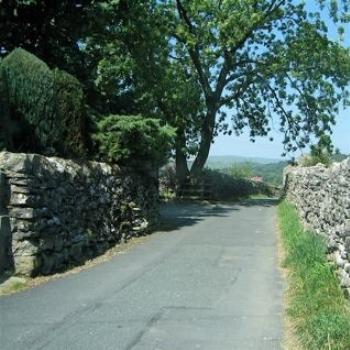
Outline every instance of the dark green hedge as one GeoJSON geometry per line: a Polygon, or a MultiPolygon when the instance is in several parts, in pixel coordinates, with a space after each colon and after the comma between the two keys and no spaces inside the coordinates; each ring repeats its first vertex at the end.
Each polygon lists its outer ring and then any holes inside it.
{"type": "Polygon", "coordinates": [[[57,117],[57,122],[59,120],[62,139],[65,140],[61,144],[61,151],[63,154],[67,154],[74,150],[74,153],[78,155],[83,155],[85,152],[85,142],[84,138],[85,124],[84,116],[83,112],[85,112],[84,105],[84,96],[82,88],[78,80],[71,75],[63,71],[55,69],[53,72],[54,80],[54,104],[57,117]]]}
{"type": "MultiPolygon", "coordinates": [[[[80,157],[85,155],[84,126],[84,99],[82,87],[76,79],[67,73],[57,70],[52,71],[46,64],[35,56],[22,49],[16,49],[1,62],[0,71],[1,80],[0,89],[5,87],[7,94],[7,105],[10,111],[10,118],[14,122],[20,123],[22,135],[33,133],[32,143],[24,146],[30,148],[23,150],[29,152],[34,150],[44,154],[72,157],[80,157]]],[[[8,139],[6,147],[19,148],[19,145],[12,145],[8,139]]],[[[5,128],[9,127],[8,135],[11,135],[10,123],[6,123],[5,128]]],[[[6,106],[6,101],[1,102],[6,106]]]]}
{"type": "MultiPolygon", "coordinates": [[[[1,73],[1,68],[0,71],[0,150],[4,149],[8,143],[7,137],[6,126],[10,123],[8,122],[9,116],[9,110],[8,97],[6,84],[4,79],[1,73]]],[[[0,63],[0,68],[1,66],[1,61],[0,63]]]]}

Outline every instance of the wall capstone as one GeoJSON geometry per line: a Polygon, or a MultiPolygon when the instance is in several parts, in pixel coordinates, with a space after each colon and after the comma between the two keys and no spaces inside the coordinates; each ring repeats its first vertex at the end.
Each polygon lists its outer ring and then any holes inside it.
{"type": "Polygon", "coordinates": [[[147,169],[140,170],[121,168],[116,165],[94,162],[78,162],[55,157],[46,157],[35,154],[19,154],[3,152],[0,155],[0,171],[9,188],[9,194],[3,206],[8,212],[12,242],[11,252],[13,256],[15,274],[31,276],[39,274],[48,274],[65,269],[71,265],[78,264],[102,253],[111,246],[127,240],[132,237],[147,234],[158,219],[158,171],[147,169]]]}
{"type": "Polygon", "coordinates": [[[311,167],[286,167],[284,174],[284,179],[286,195],[288,200],[296,204],[300,216],[303,222],[306,227],[325,237],[327,241],[329,253],[339,268],[342,287],[346,288],[350,290],[350,158],[348,158],[340,163],[334,163],[328,168],[321,164],[311,167]]]}

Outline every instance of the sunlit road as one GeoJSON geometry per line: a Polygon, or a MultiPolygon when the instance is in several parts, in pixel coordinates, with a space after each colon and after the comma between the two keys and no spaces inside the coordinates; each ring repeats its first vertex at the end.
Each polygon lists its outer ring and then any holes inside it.
{"type": "Polygon", "coordinates": [[[200,205],[194,204],[169,205],[163,209],[166,231],[155,233],[143,244],[139,245],[122,255],[116,256],[108,262],[77,274],[72,274],[23,293],[0,298],[0,349],[5,350],[29,350],[34,349],[81,350],[179,350],[208,349],[212,350],[279,349],[282,335],[282,283],[277,266],[276,247],[276,209],[273,202],[260,201],[237,204],[200,205]]]}

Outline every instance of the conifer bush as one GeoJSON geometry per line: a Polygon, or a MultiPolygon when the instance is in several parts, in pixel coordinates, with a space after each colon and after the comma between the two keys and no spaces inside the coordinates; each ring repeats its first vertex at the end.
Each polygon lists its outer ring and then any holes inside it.
{"type": "Polygon", "coordinates": [[[168,158],[172,143],[175,136],[175,129],[167,125],[162,125],[160,120],[141,116],[127,116],[111,115],[102,119],[97,125],[98,129],[95,139],[99,146],[99,150],[101,158],[110,162],[116,162],[120,164],[134,165],[140,162],[145,163],[149,163],[159,166],[165,163],[168,158]]]}

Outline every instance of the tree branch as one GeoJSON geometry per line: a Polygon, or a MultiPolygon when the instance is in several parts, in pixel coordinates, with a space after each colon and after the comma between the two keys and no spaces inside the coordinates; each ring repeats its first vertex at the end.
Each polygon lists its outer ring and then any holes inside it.
{"type": "MultiPolygon", "coordinates": [[[[185,40],[181,39],[180,41],[185,44],[190,56],[198,74],[199,79],[200,83],[203,88],[205,95],[207,103],[211,103],[212,98],[213,94],[209,81],[208,77],[205,73],[202,64],[200,60],[200,55],[199,50],[198,43],[195,44],[195,48],[190,47],[185,40]]],[[[177,8],[179,16],[185,23],[188,29],[191,34],[196,35],[195,29],[191,21],[185,8],[182,4],[180,0],[176,0],[177,8]]]]}
{"type": "MultiPolygon", "coordinates": [[[[223,50],[224,56],[224,62],[221,70],[218,77],[217,84],[215,91],[215,98],[219,99],[226,85],[231,81],[235,79],[235,75],[231,75],[231,77],[227,78],[228,73],[234,68],[234,66],[238,67],[238,64],[233,62],[231,56],[238,50],[243,47],[246,42],[251,36],[256,29],[262,24],[265,23],[266,19],[272,14],[283,4],[285,0],[278,1],[274,0],[267,9],[265,14],[262,19],[253,25],[241,39],[236,45],[229,50],[225,49],[223,50]]],[[[254,5],[255,7],[259,4],[257,0],[254,5]]],[[[238,63],[241,64],[241,62],[238,63]]]]}
{"type": "Polygon", "coordinates": [[[272,94],[277,106],[285,117],[287,121],[290,128],[294,126],[293,124],[294,124],[286,110],[284,109],[283,105],[280,101],[274,89],[268,84],[267,86],[270,91],[272,94]]]}
{"type": "Polygon", "coordinates": [[[282,0],[277,3],[277,0],[273,1],[272,2],[267,9],[264,16],[250,28],[242,38],[238,42],[234,47],[230,49],[230,54],[232,54],[236,53],[239,49],[243,47],[243,46],[246,42],[251,36],[258,27],[265,22],[267,18],[277,10],[285,1],[286,0],[282,0]]]}

